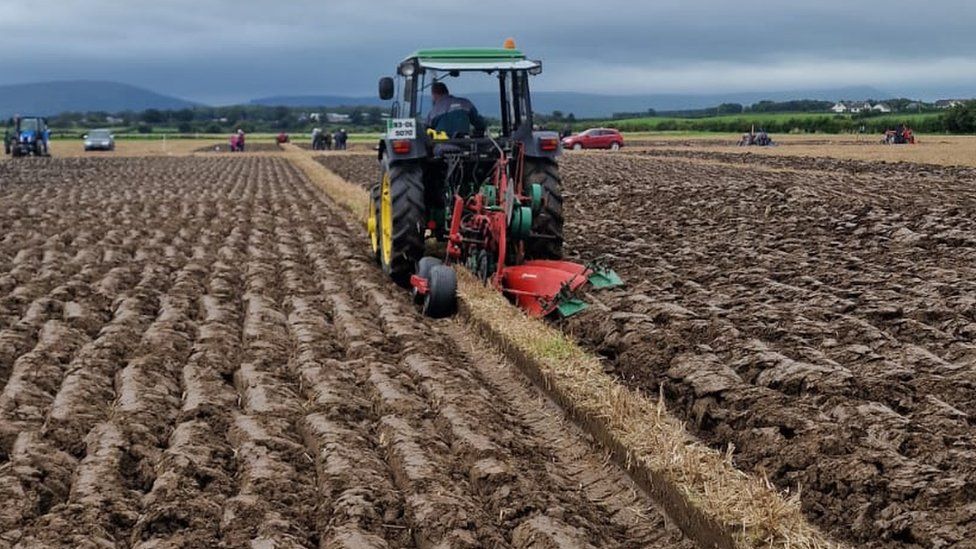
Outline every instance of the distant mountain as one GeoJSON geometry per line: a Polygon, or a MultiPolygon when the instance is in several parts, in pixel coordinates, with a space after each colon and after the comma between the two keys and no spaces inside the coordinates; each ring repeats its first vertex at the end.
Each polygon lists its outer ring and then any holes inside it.
{"type": "MultiPolygon", "coordinates": [[[[890,99],[893,94],[869,87],[846,88],[776,92],[747,92],[700,95],[674,94],[611,95],[573,92],[533,92],[533,104],[536,112],[549,113],[555,110],[581,118],[608,117],[617,112],[633,112],[687,110],[711,107],[724,103],[750,104],[763,100],[784,101],[794,99],[845,100],[890,99]]],[[[140,111],[148,108],[177,109],[199,106],[200,104],[133,86],[116,82],[77,80],[8,85],[0,85],[0,118],[8,118],[15,114],[53,115],[68,111],[97,111],[118,112],[127,110],[140,111]]],[[[251,100],[252,105],[324,108],[347,106],[386,106],[390,104],[374,96],[306,95],[282,95],[251,100]]],[[[499,113],[497,95],[490,92],[465,94],[487,115],[497,117],[499,113]]]]}
{"type": "MultiPolygon", "coordinates": [[[[533,92],[533,107],[536,112],[547,113],[558,110],[565,114],[572,113],[579,118],[608,117],[617,112],[645,112],[649,109],[660,111],[689,110],[713,107],[723,103],[738,103],[746,105],[763,100],[781,101],[807,99],[836,101],[843,100],[889,99],[894,95],[871,87],[849,87],[832,89],[771,92],[743,92],[701,95],[671,94],[611,95],[571,92],[533,92]]],[[[385,106],[390,104],[373,97],[336,96],[332,95],[310,95],[306,96],[283,96],[255,99],[249,103],[257,105],[320,108],[347,106],[385,106]]],[[[487,93],[463,94],[474,102],[485,115],[498,116],[497,94],[487,93]]]]}
{"type": "Polygon", "coordinates": [[[7,85],[0,86],[0,118],[8,118],[16,114],[30,114],[50,116],[69,111],[97,111],[118,112],[128,110],[139,111],[150,108],[165,109],[178,109],[196,106],[195,103],[174,97],[159,94],[142,88],[116,82],[79,80],[77,81],[60,81],[7,85]]]}

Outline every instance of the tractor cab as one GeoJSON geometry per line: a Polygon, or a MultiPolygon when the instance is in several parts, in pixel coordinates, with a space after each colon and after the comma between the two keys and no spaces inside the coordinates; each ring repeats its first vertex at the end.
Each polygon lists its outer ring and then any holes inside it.
{"type": "Polygon", "coordinates": [[[395,161],[440,156],[448,152],[470,155],[486,154],[493,157],[500,149],[511,152],[518,143],[532,157],[555,159],[559,152],[559,141],[557,132],[534,132],[529,83],[531,77],[542,73],[541,61],[530,60],[509,41],[504,48],[460,48],[419,50],[399,63],[396,70],[397,78],[383,77],[379,84],[380,98],[393,101],[387,133],[380,145],[380,155],[395,161]],[[498,93],[496,105],[479,105],[479,109],[497,118],[483,136],[477,132],[448,134],[427,126],[427,116],[433,108],[430,92],[436,81],[451,85],[456,81],[472,82],[480,78],[498,93]]]}
{"type": "Polygon", "coordinates": [[[419,50],[396,65],[396,78],[386,76],[379,81],[379,97],[392,101],[387,130],[378,147],[380,171],[377,184],[371,189],[371,206],[366,224],[376,260],[395,282],[412,290],[428,316],[450,315],[454,308],[456,279],[451,265],[465,266],[532,315],[572,314],[586,307],[573,294],[588,282],[612,286],[620,280],[610,271],[594,264],[582,265],[562,260],[563,234],[563,203],[557,156],[562,152],[558,133],[534,129],[529,80],[542,72],[542,62],[528,59],[509,38],[503,48],[460,48],[419,50]],[[447,87],[466,89],[474,82],[489,86],[498,103],[474,105],[459,94],[443,95],[447,87]],[[449,104],[432,105],[432,90],[449,104]],[[486,124],[476,110],[492,117],[486,124]],[[440,117],[446,113],[452,117],[446,125],[440,117]],[[426,255],[431,248],[439,250],[432,255],[426,255]]]}
{"type": "Polygon", "coordinates": [[[6,154],[10,154],[15,157],[34,155],[35,156],[49,156],[48,146],[50,134],[46,119],[39,117],[29,116],[27,117],[14,117],[12,128],[8,127],[4,134],[4,149],[6,154]]]}

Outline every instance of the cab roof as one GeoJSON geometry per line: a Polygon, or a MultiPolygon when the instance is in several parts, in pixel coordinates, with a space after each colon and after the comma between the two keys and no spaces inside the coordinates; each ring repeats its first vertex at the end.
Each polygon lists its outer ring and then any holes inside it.
{"type": "Polygon", "coordinates": [[[495,48],[444,48],[440,49],[422,49],[415,52],[406,58],[402,63],[416,62],[421,68],[435,70],[525,70],[537,67],[542,64],[537,61],[527,60],[523,52],[517,49],[495,48]]]}

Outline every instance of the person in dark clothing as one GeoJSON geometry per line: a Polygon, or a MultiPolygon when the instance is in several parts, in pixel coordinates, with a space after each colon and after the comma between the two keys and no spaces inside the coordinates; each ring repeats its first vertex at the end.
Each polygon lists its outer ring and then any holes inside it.
{"type": "Polygon", "coordinates": [[[451,138],[468,135],[483,136],[487,126],[485,119],[481,117],[473,103],[467,99],[450,95],[447,85],[442,82],[434,82],[431,87],[432,99],[433,106],[426,120],[427,127],[439,132],[444,132],[451,138]],[[470,131],[473,126],[474,132],[470,131]]]}

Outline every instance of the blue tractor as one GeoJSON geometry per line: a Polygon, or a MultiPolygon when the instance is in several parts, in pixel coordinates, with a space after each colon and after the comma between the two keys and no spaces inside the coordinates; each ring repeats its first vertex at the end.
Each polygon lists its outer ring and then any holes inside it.
{"type": "Polygon", "coordinates": [[[27,156],[49,156],[49,146],[50,132],[45,118],[39,117],[15,117],[12,129],[8,127],[4,133],[4,152],[14,157],[27,156]]]}

